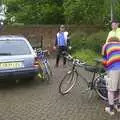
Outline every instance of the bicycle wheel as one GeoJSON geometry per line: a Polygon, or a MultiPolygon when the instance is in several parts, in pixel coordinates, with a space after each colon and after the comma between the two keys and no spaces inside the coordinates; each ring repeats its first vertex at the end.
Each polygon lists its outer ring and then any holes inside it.
{"type": "Polygon", "coordinates": [[[104,100],[108,100],[108,94],[107,96],[108,90],[107,92],[106,82],[104,78],[104,75],[98,75],[95,79],[94,84],[96,92],[99,96],[101,98],[104,100]]]}
{"type": "Polygon", "coordinates": [[[44,78],[47,82],[48,84],[50,82],[52,75],[50,67],[48,64],[48,62],[47,64],[45,61],[44,66],[43,72],[44,78]]]}
{"type": "Polygon", "coordinates": [[[73,87],[75,85],[77,78],[78,77],[77,72],[73,71],[68,71],[67,73],[61,81],[59,85],[59,93],[63,95],[67,94],[73,87]]]}
{"type": "Polygon", "coordinates": [[[50,66],[49,62],[47,62],[47,66],[48,72],[51,77],[53,76],[52,70],[50,66]]]}

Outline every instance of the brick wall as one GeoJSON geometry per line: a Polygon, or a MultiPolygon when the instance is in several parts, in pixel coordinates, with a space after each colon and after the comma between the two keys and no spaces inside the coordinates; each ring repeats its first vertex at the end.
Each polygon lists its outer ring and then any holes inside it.
{"type": "MultiPolygon", "coordinates": [[[[58,31],[59,26],[55,25],[41,25],[37,26],[5,26],[0,33],[0,35],[23,35],[28,38],[28,39],[34,48],[35,47],[40,46],[41,44],[41,40],[43,40],[43,44],[44,48],[48,48],[51,49],[54,44],[55,39],[56,35],[56,34],[58,31]]],[[[77,29],[87,32],[91,32],[92,30],[92,32],[99,31],[100,29],[100,27],[98,26],[83,26],[85,25],[79,26],[72,25],[70,26],[66,26],[68,31],[71,31],[72,32],[76,30],[77,29]]]]}

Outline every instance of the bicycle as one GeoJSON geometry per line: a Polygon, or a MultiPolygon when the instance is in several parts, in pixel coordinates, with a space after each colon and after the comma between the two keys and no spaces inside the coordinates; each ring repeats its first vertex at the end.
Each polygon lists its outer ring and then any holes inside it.
{"type": "Polygon", "coordinates": [[[63,57],[64,60],[64,56],[66,59],[67,66],[71,66],[72,64],[71,64],[71,60],[70,57],[72,56],[70,55],[70,51],[73,48],[70,46],[69,46],[67,51],[65,50],[61,52],[61,54],[60,57],[63,57]],[[67,56],[68,58],[66,58],[65,56],[67,56]],[[69,59],[68,59],[69,58],[69,59]]]}
{"type": "Polygon", "coordinates": [[[63,95],[68,94],[70,90],[74,87],[77,81],[78,81],[78,84],[81,80],[85,81],[86,85],[87,85],[87,89],[84,91],[88,90],[87,91],[95,90],[99,97],[103,99],[104,100],[108,100],[107,91],[106,85],[106,81],[105,81],[104,77],[106,74],[105,70],[101,67],[100,68],[99,63],[102,61],[98,59],[96,59],[96,64],[95,66],[89,65],[87,63],[80,60],[76,58],[74,58],[70,55],[68,54],[64,57],[67,57],[65,58],[72,62],[72,67],[66,74],[61,81],[59,85],[59,93],[63,95]],[[92,74],[92,78],[89,82],[89,79],[83,75],[83,74],[78,71],[78,67],[82,67],[85,71],[89,71],[89,72],[94,74],[92,74]],[[83,79],[78,79],[78,77],[79,76],[83,79]]]}
{"type": "Polygon", "coordinates": [[[38,77],[44,79],[42,80],[46,79],[49,84],[49,82],[52,76],[52,72],[49,61],[48,60],[47,55],[49,51],[47,50],[42,50],[41,48],[37,48],[36,51],[37,55],[37,59],[39,66],[39,70],[38,77]]]}

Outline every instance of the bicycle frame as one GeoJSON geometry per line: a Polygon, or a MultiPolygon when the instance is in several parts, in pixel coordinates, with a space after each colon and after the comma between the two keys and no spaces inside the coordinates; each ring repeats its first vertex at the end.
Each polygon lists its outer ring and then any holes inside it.
{"type": "MultiPolygon", "coordinates": [[[[72,68],[72,71],[75,71],[77,74],[77,80],[79,75],[86,83],[88,87],[88,88],[93,89],[94,89],[94,80],[97,73],[95,72],[93,72],[92,79],[89,83],[88,81],[89,80],[85,77],[78,71],[77,66],[74,62],[72,68]]],[[[86,65],[81,66],[84,68],[85,66],[86,65]]]]}
{"type": "MultiPolygon", "coordinates": [[[[65,75],[61,81],[59,85],[59,90],[60,94],[64,95],[66,94],[72,89],[76,82],[81,86],[81,80],[82,78],[83,80],[86,84],[86,86],[84,86],[84,83],[82,87],[84,87],[82,92],[88,91],[92,91],[89,93],[93,93],[92,90],[95,90],[100,97],[105,100],[107,100],[107,96],[106,93],[107,93],[106,84],[104,78],[105,69],[104,71],[103,67],[97,66],[101,64],[97,64],[102,62],[101,61],[100,59],[96,60],[98,59],[94,60],[96,61],[96,65],[92,66],[94,65],[88,65],[87,63],[76,58],[73,58],[70,54],[66,54],[65,56],[67,59],[67,60],[72,62],[72,65],[71,70],[68,71],[65,75]],[[91,77],[93,78],[89,79],[90,77],[87,76],[82,73],[85,73],[80,70],[78,70],[78,67],[83,68],[84,71],[86,71],[90,72],[92,76],[91,77]],[[78,79],[78,76],[82,77],[81,78],[81,79],[78,79]],[[68,87],[67,85],[68,83],[68,87]]],[[[90,98],[91,96],[93,94],[90,94],[90,98]]]]}
{"type": "Polygon", "coordinates": [[[66,56],[67,60],[72,61],[72,71],[75,71],[77,74],[77,79],[79,75],[86,83],[88,87],[88,88],[93,89],[94,89],[94,83],[96,75],[96,74],[100,74],[98,75],[101,76],[106,73],[102,73],[101,69],[98,67],[100,65],[101,61],[101,59],[95,59],[96,63],[95,66],[89,65],[87,65],[87,63],[82,61],[82,62],[78,59],[72,57],[70,54],[66,53],[65,54],[65,58],[66,56]],[[78,70],[77,67],[81,67],[85,69],[85,71],[88,71],[92,73],[93,74],[92,77],[91,81],[87,81],[89,80],[81,74],[78,70]]]}
{"type": "Polygon", "coordinates": [[[48,60],[45,54],[47,51],[45,51],[39,50],[41,51],[37,52],[38,59],[41,60],[41,61],[45,66],[44,72],[48,72],[47,65],[48,64],[49,64],[48,60]]]}

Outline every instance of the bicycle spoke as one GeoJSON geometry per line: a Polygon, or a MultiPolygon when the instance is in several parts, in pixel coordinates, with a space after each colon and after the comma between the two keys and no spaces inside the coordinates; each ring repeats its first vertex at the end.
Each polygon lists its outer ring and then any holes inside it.
{"type": "Polygon", "coordinates": [[[94,90],[89,90],[88,93],[89,91],[88,96],[88,101],[89,101],[93,98],[94,94],[94,90]]]}
{"type": "Polygon", "coordinates": [[[97,93],[102,99],[107,100],[108,99],[107,92],[106,81],[104,80],[104,76],[98,75],[95,80],[94,85],[95,85],[95,89],[97,93]]]}

